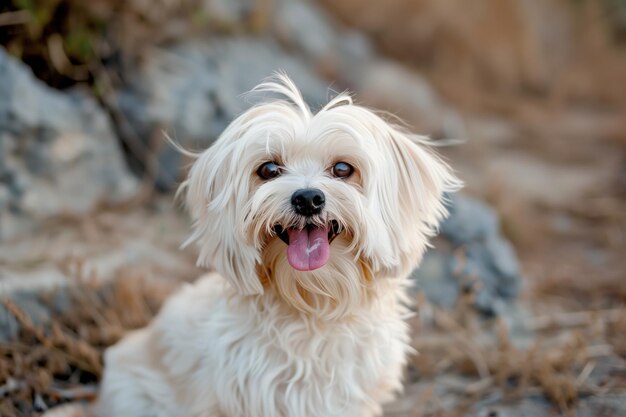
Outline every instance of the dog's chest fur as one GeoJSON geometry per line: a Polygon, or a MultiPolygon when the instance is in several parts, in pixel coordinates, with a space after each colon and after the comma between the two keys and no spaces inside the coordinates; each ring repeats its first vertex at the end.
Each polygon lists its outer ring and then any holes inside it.
{"type": "Polygon", "coordinates": [[[152,352],[151,362],[163,371],[164,383],[178,391],[170,393],[177,404],[185,404],[187,415],[202,416],[222,415],[231,417],[242,416],[284,417],[289,416],[365,416],[379,414],[379,403],[392,397],[395,390],[400,389],[401,374],[407,352],[408,330],[403,320],[404,308],[393,293],[359,316],[341,322],[320,324],[310,320],[294,319],[294,314],[272,300],[254,302],[238,300],[236,295],[227,296],[228,288],[216,274],[184,289],[168,302],[153,325],[152,340],[145,343],[152,352]]]}

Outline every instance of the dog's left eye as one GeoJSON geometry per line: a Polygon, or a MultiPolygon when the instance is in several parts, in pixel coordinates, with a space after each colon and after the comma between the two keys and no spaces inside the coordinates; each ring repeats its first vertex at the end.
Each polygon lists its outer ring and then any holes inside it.
{"type": "Polygon", "coordinates": [[[340,178],[348,178],[353,173],[354,169],[350,164],[343,162],[339,162],[334,165],[332,169],[332,173],[335,177],[340,178]]]}
{"type": "Polygon", "coordinates": [[[273,162],[266,162],[259,167],[257,171],[258,176],[263,179],[271,179],[276,177],[280,175],[282,170],[280,166],[273,162]]]}

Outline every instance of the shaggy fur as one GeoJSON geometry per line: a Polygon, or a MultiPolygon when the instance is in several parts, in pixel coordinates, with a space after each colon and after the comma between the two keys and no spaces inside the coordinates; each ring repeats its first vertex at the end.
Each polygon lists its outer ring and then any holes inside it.
{"type": "Polygon", "coordinates": [[[98,408],[99,416],[308,417],[359,417],[380,415],[382,405],[401,389],[402,371],[410,349],[407,323],[406,276],[418,263],[441,218],[447,213],[442,202],[444,192],[455,190],[460,184],[450,170],[429,148],[424,137],[411,136],[364,107],[353,104],[350,96],[342,93],[313,115],[293,83],[283,75],[254,89],[283,97],[253,107],[234,120],[212,147],[199,154],[182,189],[194,221],[194,231],[188,242],[199,245],[199,264],[213,266],[216,271],[185,287],[167,302],[152,324],[129,335],[107,351],[98,408]],[[326,228],[334,219],[340,231],[330,245],[330,258],[323,268],[301,272],[290,266],[286,254],[287,245],[276,235],[275,226],[302,229],[308,224],[326,228]],[[312,217],[297,216],[290,202],[293,192],[303,188],[318,188],[327,196],[324,211],[312,217]],[[265,181],[257,175],[258,167],[271,160],[284,168],[281,176],[265,181]],[[350,178],[335,178],[330,174],[333,165],[341,160],[355,167],[350,178]]]}

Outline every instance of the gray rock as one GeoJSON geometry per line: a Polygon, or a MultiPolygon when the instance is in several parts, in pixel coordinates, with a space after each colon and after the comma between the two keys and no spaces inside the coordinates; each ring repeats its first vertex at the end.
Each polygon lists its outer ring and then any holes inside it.
{"type": "Polygon", "coordinates": [[[11,299],[30,319],[36,325],[40,325],[45,323],[49,320],[50,314],[49,310],[40,302],[38,293],[27,291],[20,291],[11,295],[11,299]]]}
{"type": "MultiPolygon", "coordinates": [[[[69,292],[68,287],[60,287],[45,293],[50,297],[44,299],[42,292],[30,290],[21,290],[10,292],[4,292],[0,293],[0,300],[7,298],[20,309],[35,326],[47,325],[50,321],[52,311],[67,311],[70,306],[69,292]]],[[[8,311],[4,304],[0,302],[0,343],[5,343],[9,341],[14,340],[21,328],[13,314],[8,311]]]]}
{"type": "Polygon", "coordinates": [[[13,315],[8,311],[4,305],[0,303],[0,343],[6,343],[10,341],[15,339],[18,334],[20,327],[17,321],[13,315]]]}
{"type": "Polygon", "coordinates": [[[422,265],[412,275],[417,281],[417,288],[423,290],[430,301],[444,307],[451,307],[463,291],[474,289],[475,294],[474,299],[476,309],[488,316],[498,314],[503,302],[517,297],[521,281],[521,275],[515,253],[511,245],[501,234],[496,214],[488,205],[470,197],[458,193],[449,197],[449,205],[450,216],[441,224],[440,233],[435,242],[435,247],[425,255],[422,265]]]}
{"type": "Polygon", "coordinates": [[[418,270],[412,274],[416,278],[417,284],[415,288],[425,293],[430,301],[442,306],[452,307],[458,298],[460,291],[459,284],[453,273],[452,264],[450,261],[451,251],[440,248],[439,244],[436,248],[429,250],[423,259],[418,270]]]}
{"type": "MultiPolygon", "coordinates": [[[[120,92],[117,99],[121,111],[129,121],[127,128],[122,130],[127,140],[148,140],[161,135],[161,130],[165,130],[184,146],[194,149],[203,149],[209,146],[234,117],[251,104],[250,100],[242,99],[241,95],[277,70],[283,70],[292,77],[299,86],[305,98],[314,107],[326,102],[327,87],[305,65],[285,52],[271,39],[236,37],[215,39],[208,41],[190,41],[164,49],[152,49],[146,52],[141,63],[129,77],[128,88],[120,92]]],[[[183,161],[171,146],[160,146],[157,157],[159,164],[156,181],[161,188],[171,188],[175,185],[183,161]]]]}
{"type": "Polygon", "coordinates": [[[0,47],[0,147],[0,240],[9,238],[32,229],[42,221],[55,215],[84,213],[90,210],[99,202],[114,203],[130,198],[136,190],[136,181],[127,170],[107,113],[90,97],[80,92],[63,93],[49,88],[35,78],[28,67],[11,57],[0,47]]]}
{"type": "Polygon", "coordinates": [[[448,197],[450,201],[448,208],[450,215],[440,227],[440,232],[456,245],[461,245],[469,243],[473,241],[483,240],[498,233],[498,220],[495,211],[485,203],[476,199],[470,197],[455,194],[448,197]]]}
{"type": "Polygon", "coordinates": [[[328,14],[318,6],[311,2],[305,1],[282,0],[276,2],[275,10],[272,14],[272,32],[283,45],[298,51],[311,61],[319,62],[338,59],[337,53],[339,49],[338,41],[341,38],[328,14]]]}
{"type": "Polygon", "coordinates": [[[355,84],[356,75],[359,68],[364,68],[376,59],[374,47],[368,38],[356,30],[344,29],[337,40],[337,52],[339,69],[339,73],[342,74],[344,79],[351,84],[355,84]]]}
{"type": "Polygon", "coordinates": [[[259,13],[266,17],[262,26],[266,34],[277,40],[285,49],[293,53],[313,67],[330,66],[336,68],[348,63],[351,69],[359,68],[358,64],[362,64],[376,57],[369,41],[365,34],[340,26],[326,10],[314,1],[302,0],[276,0],[261,6],[252,0],[203,0],[201,7],[210,20],[227,27],[244,27],[252,14],[259,13]]]}
{"type": "Polygon", "coordinates": [[[348,69],[344,69],[344,79],[354,90],[358,92],[361,99],[375,106],[400,115],[414,126],[416,131],[423,134],[448,139],[465,139],[467,135],[464,120],[458,113],[444,102],[428,80],[418,73],[407,68],[396,62],[382,58],[378,58],[365,64],[361,63],[348,69]]]}

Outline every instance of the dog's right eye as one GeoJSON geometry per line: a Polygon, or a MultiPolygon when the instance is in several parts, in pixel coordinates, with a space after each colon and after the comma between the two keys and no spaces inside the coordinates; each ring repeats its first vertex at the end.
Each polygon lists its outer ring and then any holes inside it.
{"type": "Polygon", "coordinates": [[[257,175],[261,178],[266,180],[274,178],[281,174],[282,170],[280,166],[273,162],[266,162],[259,167],[257,171],[257,175]]]}

